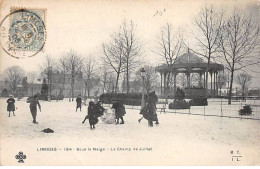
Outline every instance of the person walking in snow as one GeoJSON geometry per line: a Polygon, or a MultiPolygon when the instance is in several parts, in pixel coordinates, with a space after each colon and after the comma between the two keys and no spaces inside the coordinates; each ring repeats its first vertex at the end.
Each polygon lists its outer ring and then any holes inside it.
{"type": "Polygon", "coordinates": [[[76,106],[76,113],[77,111],[77,110],[79,107],[81,112],[82,100],[80,96],[81,95],[79,95],[76,100],[77,105],[76,106]]]}
{"type": "Polygon", "coordinates": [[[156,102],[158,101],[158,97],[156,96],[155,91],[150,93],[149,92],[148,97],[146,101],[146,104],[142,110],[141,110],[140,114],[144,115],[143,116],[142,118],[138,120],[139,122],[139,124],[143,117],[144,118],[148,120],[148,125],[149,127],[153,127],[153,121],[157,121],[156,122],[155,124],[159,124],[158,119],[156,112],[156,102]]]}
{"type": "Polygon", "coordinates": [[[29,105],[31,113],[33,118],[33,122],[34,124],[38,124],[37,120],[36,122],[37,112],[37,104],[40,111],[41,113],[41,106],[38,100],[38,98],[37,94],[34,96],[29,100],[30,106],[29,105]]]}
{"type": "Polygon", "coordinates": [[[88,119],[89,119],[89,123],[91,131],[93,129],[95,129],[95,124],[99,123],[98,122],[98,114],[96,114],[95,107],[95,105],[93,101],[90,101],[89,104],[88,109],[88,113],[86,117],[85,118],[82,123],[85,123],[85,120],[88,119]]]}
{"type": "Polygon", "coordinates": [[[13,116],[15,116],[14,112],[15,110],[15,103],[14,105],[15,101],[13,98],[13,95],[10,95],[8,100],[7,101],[8,105],[7,106],[7,111],[9,112],[9,116],[7,117],[10,117],[10,112],[12,111],[13,112],[13,116]]]}
{"type": "Polygon", "coordinates": [[[119,119],[121,119],[121,123],[120,124],[125,124],[124,123],[124,121],[123,117],[126,113],[124,105],[120,102],[118,101],[114,101],[113,105],[112,106],[113,109],[115,109],[116,120],[116,124],[119,124],[119,123],[119,119]]]}

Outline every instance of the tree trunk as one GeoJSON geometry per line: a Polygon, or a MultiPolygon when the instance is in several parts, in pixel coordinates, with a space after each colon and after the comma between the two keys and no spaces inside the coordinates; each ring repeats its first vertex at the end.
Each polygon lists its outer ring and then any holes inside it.
{"type": "Polygon", "coordinates": [[[88,88],[87,92],[88,90],[88,97],[90,97],[90,88],[88,88]]]}
{"type": "Polygon", "coordinates": [[[242,87],[242,98],[244,101],[245,95],[245,87],[242,87]]]}
{"type": "MultiPolygon", "coordinates": [[[[208,86],[209,72],[210,58],[211,57],[210,52],[211,52],[209,49],[209,54],[207,67],[206,72],[206,79],[205,83],[206,83],[205,87],[206,91],[206,97],[208,97],[208,86]]],[[[210,92],[210,94],[211,94],[211,93],[210,92]]]]}
{"type": "Polygon", "coordinates": [[[86,82],[85,85],[84,96],[86,97],[87,86],[86,82]]]}
{"type": "Polygon", "coordinates": [[[115,93],[117,93],[118,84],[120,72],[117,72],[116,84],[115,89],[115,93]]]}
{"type": "Polygon", "coordinates": [[[129,83],[129,62],[128,64],[129,61],[127,59],[127,66],[126,64],[127,68],[126,74],[127,86],[127,92],[128,94],[130,89],[128,88],[130,88],[129,83]]]}
{"type": "Polygon", "coordinates": [[[228,99],[228,105],[231,105],[232,92],[233,78],[234,74],[234,70],[232,69],[231,68],[231,72],[230,85],[228,99]]]}
{"type": "Polygon", "coordinates": [[[70,80],[72,80],[71,85],[71,92],[72,96],[70,97],[72,97],[72,101],[74,101],[74,75],[72,75],[72,79],[70,80]]]}

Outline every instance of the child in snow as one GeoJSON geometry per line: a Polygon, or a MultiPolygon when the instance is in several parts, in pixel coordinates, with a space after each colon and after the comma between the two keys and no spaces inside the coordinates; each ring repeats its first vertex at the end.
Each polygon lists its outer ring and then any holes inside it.
{"type": "Polygon", "coordinates": [[[90,129],[95,129],[95,124],[99,123],[98,122],[98,115],[96,113],[95,109],[95,105],[93,101],[91,101],[89,102],[88,111],[88,115],[87,115],[82,123],[84,123],[86,119],[89,119],[90,129]]]}
{"type": "Polygon", "coordinates": [[[82,100],[80,96],[81,95],[79,95],[76,100],[77,106],[76,107],[76,111],[77,113],[77,109],[80,108],[80,112],[81,110],[82,100]]]}
{"type": "Polygon", "coordinates": [[[14,105],[15,101],[16,100],[14,100],[12,95],[10,95],[8,100],[7,101],[8,105],[7,106],[7,111],[9,112],[9,116],[7,117],[10,117],[10,112],[12,111],[13,112],[13,116],[15,116],[14,112],[15,110],[15,103],[14,105]]]}
{"type": "Polygon", "coordinates": [[[121,119],[121,123],[120,124],[124,124],[124,120],[123,117],[126,113],[124,105],[118,101],[114,101],[113,105],[112,106],[113,109],[115,109],[116,121],[117,119],[116,124],[119,124],[119,117],[121,119]]]}

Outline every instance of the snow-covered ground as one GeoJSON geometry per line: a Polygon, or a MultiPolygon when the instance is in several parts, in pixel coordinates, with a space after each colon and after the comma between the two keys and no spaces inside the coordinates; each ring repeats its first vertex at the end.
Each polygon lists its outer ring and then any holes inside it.
{"type": "MultiPolygon", "coordinates": [[[[89,129],[88,121],[84,124],[81,123],[87,113],[87,107],[83,105],[82,112],[75,112],[76,103],[65,101],[40,102],[42,107],[42,112],[38,112],[37,120],[40,124],[34,125],[32,119],[29,109],[29,104],[24,100],[20,101],[16,101],[16,116],[8,117],[6,110],[6,100],[0,98],[0,134],[0,164],[3,165],[260,165],[260,120],[253,120],[234,118],[207,116],[203,116],[174,113],[175,110],[167,110],[166,114],[158,112],[159,125],[149,129],[146,119],[143,119],[140,125],[137,120],[140,118],[138,107],[127,106],[127,113],[124,117],[125,121],[125,125],[103,124],[100,120],[94,131],[89,129]],[[16,162],[15,156],[21,150],[27,157],[24,164],[16,162]],[[44,128],[51,128],[56,132],[48,134],[41,132],[44,128]],[[57,151],[42,151],[41,147],[50,150],[56,148],[57,151]],[[243,156],[238,158],[233,157],[233,162],[231,156],[243,156]]],[[[205,106],[205,114],[218,114],[220,111],[220,102],[209,100],[209,106],[205,106]]],[[[240,102],[230,106],[223,102],[223,110],[224,114],[233,113],[237,114],[237,110],[242,106],[240,102]]],[[[192,107],[190,113],[204,114],[204,107],[192,107]]],[[[176,110],[180,112],[188,113],[188,110],[176,110]]],[[[251,116],[259,114],[260,108],[251,116]]],[[[253,101],[254,105],[259,105],[259,101],[253,101]]]]}

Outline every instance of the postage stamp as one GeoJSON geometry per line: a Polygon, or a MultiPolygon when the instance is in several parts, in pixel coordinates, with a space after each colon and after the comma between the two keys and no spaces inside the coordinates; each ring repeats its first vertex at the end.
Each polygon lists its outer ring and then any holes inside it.
{"type": "Polygon", "coordinates": [[[5,52],[10,55],[18,59],[35,56],[38,53],[43,50],[45,44],[46,38],[46,34],[45,17],[46,9],[36,9],[16,8],[12,7],[9,15],[6,16],[1,23],[1,45],[5,52]]]}

